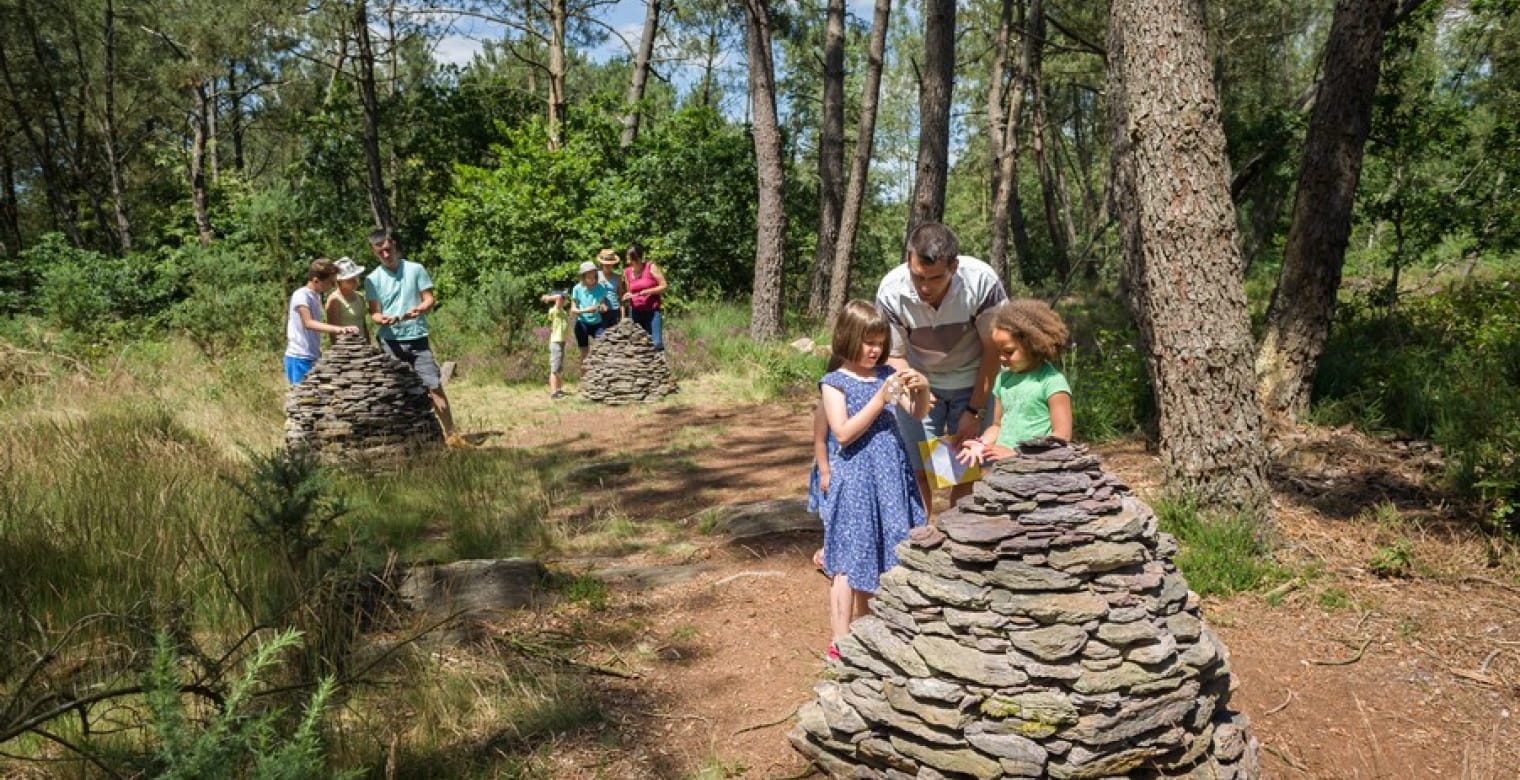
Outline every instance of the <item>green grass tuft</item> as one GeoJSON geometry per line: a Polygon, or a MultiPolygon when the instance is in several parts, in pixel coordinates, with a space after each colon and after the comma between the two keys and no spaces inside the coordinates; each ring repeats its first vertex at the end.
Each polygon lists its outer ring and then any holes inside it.
{"type": "Polygon", "coordinates": [[[1239,592],[1257,590],[1285,580],[1289,572],[1273,560],[1261,526],[1248,514],[1213,514],[1200,511],[1197,502],[1186,497],[1170,496],[1157,501],[1154,505],[1162,530],[1177,537],[1181,549],[1173,561],[1185,576],[1191,589],[1201,595],[1227,596],[1239,592]]]}

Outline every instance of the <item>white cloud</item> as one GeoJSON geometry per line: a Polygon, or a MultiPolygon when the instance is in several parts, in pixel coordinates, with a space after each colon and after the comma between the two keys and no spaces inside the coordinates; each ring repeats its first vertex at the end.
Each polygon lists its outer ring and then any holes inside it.
{"type": "Polygon", "coordinates": [[[462,35],[448,35],[439,40],[433,51],[433,58],[441,64],[468,65],[473,59],[475,54],[482,50],[482,44],[480,40],[474,37],[462,35]]]}

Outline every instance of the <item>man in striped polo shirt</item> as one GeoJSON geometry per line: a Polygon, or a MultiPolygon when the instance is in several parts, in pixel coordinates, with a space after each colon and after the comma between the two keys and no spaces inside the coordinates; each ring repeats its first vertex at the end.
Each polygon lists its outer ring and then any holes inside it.
{"type": "MultiPolygon", "coordinates": [[[[959,255],[959,244],[953,232],[943,224],[931,222],[918,225],[908,238],[906,260],[881,279],[875,303],[889,321],[893,335],[887,362],[897,368],[912,367],[927,376],[935,403],[922,423],[900,413],[897,420],[914,466],[926,508],[932,513],[932,497],[917,443],[950,434],[958,451],[960,441],[983,432],[982,418],[999,365],[997,348],[991,339],[991,312],[1008,298],[1002,284],[989,264],[972,257],[959,255]]],[[[970,493],[970,483],[952,488],[951,503],[970,493]]]]}

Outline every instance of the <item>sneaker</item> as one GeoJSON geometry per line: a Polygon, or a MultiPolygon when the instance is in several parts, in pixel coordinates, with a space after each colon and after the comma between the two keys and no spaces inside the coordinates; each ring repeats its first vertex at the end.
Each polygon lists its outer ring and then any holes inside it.
{"type": "Polygon", "coordinates": [[[562,390],[557,390],[550,394],[551,399],[559,399],[565,397],[567,394],[562,390]]]}
{"type": "Polygon", "coordinates": [[[840,660],[840,654],[835,643],[831,642],[827,650],[827,656],[830,661],[840,660]]]}
{"type": "Polygon", "coordinates": [[[476,446],[456,433],[445,438],[445,445],[450,448],[457,449],[475,449],[476,446]]]}

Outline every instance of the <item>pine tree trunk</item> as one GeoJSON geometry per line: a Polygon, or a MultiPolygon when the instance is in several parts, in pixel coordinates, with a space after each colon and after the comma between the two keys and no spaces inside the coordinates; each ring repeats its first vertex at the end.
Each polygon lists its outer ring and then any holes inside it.
{"type": "Polygon", "coordinates": [[[102,78],[103,101],[103,132],[115,226],[116,245],[122,255],[132,252],[133,245],[131,225],[127,208],[119,134],[116,122],[115,91],[116,77],[116,21],[113,0],[106,0],[103,29],[104,36],[104,70],[102,78]]]}
{"type": "Polygon", "coordinates": [[[205,171],[205,163],[208,140],[210,102],[206,86],[202,82],[192,89],[195,107],[191,120],[192,126],[192,140],[189,176],[192,190],[192,208],[200,242],[204,247],[212,242],[213,231],[209,216],[209,199],[205,171]]]}
{"type": "Polygon", "coordinates": [[[236,61],[229,63],[227,82],[230,101],[229,110],[229,131],[232,143],[233,153],[233,168],[241,175],[245,170],[242,101],[243,96],[237,85],[237,70],[236,61]]]}
{"type": "Polygon", "coordinates": [[[782,333],[782,304],[786,218],[784,207],[784,176],[779,125],[777,116],[769,7],[767,0],[744,0],[748,57],[748,82],[753,114],[752,132],[755,151],[758,183],[757,212],[757,236],[752,308],[751,336],[759,341],[779,338],[782,333]]]}
{"type": "Polygon", "coordinates": [[[875,127],[891,6],[891,0],[876,0],[867,55],[867,68],[864,80],[855,148],[841,214],[839,234],[832,265],[827,316],[829,322],[835,321],[848,301],[850,292],[854,250],[868,179],[869,164],[874,148],[875,127]]]}
{"type": "Polygon", "coordinates": [[[552,152],[562,147],[562,127],[566,110],[565,83],[566,72],[565,49],[567,14],[565,0],[552,0],[550,7],[551,34],[549,44],[548,71],[549,81],[547,126],[548,130],[548,147],[552,152]]]}
{"type": "Polygon", "coordinates": [[[1268,312],[1267,325],[1257,356],[1258,390],[1266,413],[1295,420],[1308,408],[1314,375],[1331,327],[1351,225],[1352,208],[1370,127],[1385,32],[1398,5],[1397,0],[1339,0],[1336,4],[1322,69],[1323,75],[1309,123],[1282,269],[1268,312]]]}
{"type": "Polygon", "coordinates": [[[919,87],[919,107],[920,129],[915,175],[915,185],[907,228],[907,235],[920,223],[942,221],[947,180],[949,131],[954,71],[956,5],[954,0],[924,0],[924,64],[919,87]]]}
{"type": "Polygon", "coordinates": [[[1139,328],[1159,411],[1160,451],[1169,484],[1191,492],[1207,505],[1266,507],[1266,455],[1251,368],[1251,345],[1224,135],[1205,42],[1205,20],[1202,0],[1112,0],[1108,22],[1107,100],[1114,175],[1114,208],[1120,221],[1130,305],[1139,328]]]}
{"type": "Polygon", "coordinates": [[[819,190],[819,218],[814,264],[810,288],[808,312],[811,317],[820,318],[826,313],[830,283],[841,216],[844,182],[844,84],[845,0],[828,0],[823,63],[823,108],[818,156],[819,190]]]}
{"type": "Polygon", "coordinates": [[[1046,27],[1043,13],[1037,17],[1032,14],[1029,23],[1029,35],[1035,41],[1028,77],[1032,115],[1031,148],[1040,184],[1048,234],[1051,244],[1057,281],[1064,282],[1069,273],[1069,242],[1061,220],[1057,189],[1051,163],[1045,151],[1047,125],[1046,102],[1043,79],[1043,44],[1046,27]]]}
{"type": "Polygon", "coordinates": [[[639,128],[641,108],[651,64],[654,45],[658,30],[661,0],[647,0],[646,16],[625,102],[629,110],[622,119],[623,127],[620,139],[620,148],[626,149],[635,142],[639,128]]]}
{"type": "Polygon", "coordinates": [[[1001,0],[998,31],[994,46],[992,67],[989,75],[986,114],[989,161],[989,208],[990,246],[987,261],[1005,283],[1009,278],[1009,267],[1007,255],[1007,228],[1006,213],[999,219],[997,203],[1002,190],[1002,158],[1009,151],[1004,142],[1006,130],[1005,102],[1010,76],[1010,52],[1012,33],[1014,0],[1001,0]]]}
{"type": "Polygon", "coordinates": [[[46,119],[40,120],[41,130],[37,127],[38,123],[19,98],[23,91],[17,84],[6,50],[6,36],[0,34],[0,78],[4,83],[13,121],[18,125],[31,150],[42,178],[43,193],[53,215],[52,227],[65,233],[74,246],[83,246],[83,240],[65,192],[62,175],[57,166],[50,133],[46,130],[46,119]]]}
{"type": "MultiPolygon", "coordinates": [[[[999,188],[993,197],[989,256],[997,269],[996,260],[1001,257],[1003,267],[999,271],[1006,287],[1011,289],[1015,270],[1030,261],[1032,252],[1018,190],[1018,141],[1021,130],[1024,98],[1028,88],[1028,80],[1035,58],[1036,48],[1042,44],[1029,33],[1026,25],[1020,25],[1024,30],[1017,72],[1011,74],[1005,123],[1001,138],[996,140],[1003,147],[999,160],[1000,170],[996,178],[999,188]],[[1009,257],[1008,246],[1010,235],[1013,241],[1014,257],[1009,257]]],[[[1043,17],[1043,0],[1031,0],[1026,17],[1043,17]]],[[[1023,6],[1020,2],[1020,15],[1025,16],[1023,6]]]]}
{"type": "Polygon", "coordinates": [[[0,256],[13,257],[23,249],[19,218],[17,187],[15,175],[15,165],[8,138],[0,137],[0,256]]]}
{"type": "Polygon", "coordinates": [[[383,164],[379,142],[379,111],[374,72],[375,60],[371,43],[366,3],[362,0],[356,4],[354,23],[357,48],[356,66],[363,109],[363,132],[362,145],[366,163],[367,187],[373,218],[377,228],[393,228],[394,224],[383,177],[383,164]]]}

